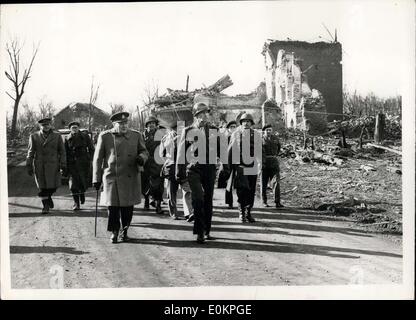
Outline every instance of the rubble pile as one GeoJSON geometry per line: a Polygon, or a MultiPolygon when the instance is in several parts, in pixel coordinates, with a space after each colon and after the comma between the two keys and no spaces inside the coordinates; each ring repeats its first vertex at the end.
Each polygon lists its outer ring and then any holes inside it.
{"type": "Polygon", "coordinates": [[[173,90],[167,87],[167,93],[164,94],[156,98],[154,102],[153,102],[155,106],[160,107],[165,107],[169,106],[173,104],[185,104],[188,102],[192,102],[194,97],[198,94],[203,94],[206,96],[215,96],[227,88],[234,84],[233,83],[229,75],[225,75],[216,82],[209,87],[197,89],[193,91],[177,90],[173,90]]]}

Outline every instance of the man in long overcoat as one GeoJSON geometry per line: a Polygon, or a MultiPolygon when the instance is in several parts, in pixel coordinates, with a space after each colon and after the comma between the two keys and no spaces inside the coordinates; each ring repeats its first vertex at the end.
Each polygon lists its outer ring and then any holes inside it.
{"type": "Polygon", "coordinates": [[[66,154],[62,138],[60,134],[52,130],[50,118],[45,118],[38,121],[41,130],[30,135],[26,163],[27,170],[30,176],[34,175],[37,186],[39,190],[38,196],[40,197],[43,205],[42,214],[46,214],[49,213],[49,209],[55,207],[51,196],[61,184],[61,172],[65,175],[67,170],[66,165],[66,154]]]}
{"type": "Polygon", "coordinates": [[[107,230],[112,232],[111,241],[117,243],[120,229],[120,217],[122,230],[121,237],[122,241],[128,241],[127,231],[130,225],[132,218],[134,205],[139,204],[141,200],[141,176],[139,170],[139,166],[143,166],[148,158],[148,153],[145,146],[143,137],[141,133],[135,130],[129,129],[127,124],[129,112],[119,112],[110,117],[114,127],[101,133],[98,138],[93,160],[93,185],[98,191],[102,183],[103,189],[101,196],[101,205],[108,206],[108,225],[107,230]]]}
{"type": "Polygon", "coordinates": [[[76,121],[72,121],[68,126],[71,131],[65,138],[65,148],[67,159],[67,163],[69,182],[69,188],[71,191],[74,201],[73,210],[80,210],[80,204],[84,204],[85,200],[85,192],[91,184],[91,176],[90,172],[91,164],[94,152],[94,148],[89,135],[84,133],[79,130],[80,123],[76,121]]]}

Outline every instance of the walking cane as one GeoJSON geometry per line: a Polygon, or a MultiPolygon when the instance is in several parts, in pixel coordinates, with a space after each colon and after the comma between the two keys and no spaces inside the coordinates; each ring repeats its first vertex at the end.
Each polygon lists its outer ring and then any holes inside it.
{"type": "Polygon", "coordinates": [[[99,190],[97,190],[96,199],[95,214],[95,236],[96,238],[97,230],[97,223],[98,207],[98,202],[99,194],[99,190]]]}

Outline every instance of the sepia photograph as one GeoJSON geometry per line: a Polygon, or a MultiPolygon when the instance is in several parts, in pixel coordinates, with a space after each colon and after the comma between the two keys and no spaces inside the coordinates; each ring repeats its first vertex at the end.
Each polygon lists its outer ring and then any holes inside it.
{"type": "MultiPolygon", "coordinates": [[[[1,299],[255,299],[414,299],[415,133],[415,3],[409,0],[355,1],[292,1],[249,1],[1,4],[0,9],[0,130],[1,262],[1,299]]],[[[172,304],[169,314],[177,314],[172,304]]]]}

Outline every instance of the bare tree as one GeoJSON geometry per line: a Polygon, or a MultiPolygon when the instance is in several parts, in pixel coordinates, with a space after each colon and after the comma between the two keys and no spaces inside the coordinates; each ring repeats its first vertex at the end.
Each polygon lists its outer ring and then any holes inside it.
{"type": "Polygon", "coordinates": [[[39,48],[39,44],[35,47],[33,45],[33,50],[30,62],[28,67],[23,66],[21,62],[21,51],[24,46],[20,44],[18,39],[14,39],[7,43],[6,44],[6,50],[9,57],[10,62],[9,66],[9,70],[5,72],[6,77],[11,81],[13,89],[12,88],[12,93],[6,91],[6,94],[14,101],[12,122],[11,131],[11,138],[14,138],[16,135],[16,128],[19,104],[24,92],[27,81],[31,76],[32,67],[39,48]],[[24,69],[23,74],[21,73],[21,69],[24,69]]]}
{"type": "Polygon", "coordinates": [[[54,106],[53,105],[52,101],[47,101],[47,100],[46,96],[43,96],[40,100],[38,105],[39,109],[39,114],[40,118],[52,117],[56,110],[54,106]]]}
{"type": "Polygon", "coordinates": [[[152,80],[147,82],[144,87],[142,97],[142,101],[145,106],[152,104],[155,101],[159,94],[159,87],[157,83],[156,83],[153,78],[152,80]]]}
{"type": "Polygon", "coordinates": [[[125,111],[125,105],[120,103],[116,104],[118,103],[112,104],[114,103],[110,103],[111,113],[112,114],[119,112],[121,112],[125,111]]]}
{"type": "Polygon", "coordinates": [[[98,97],[98,95],[100,85],[98,85],[94,90],[94,77],[92,77],[90,92],[89,106],[88,123],[88,131],[91,132],[91,120],[92,104],[93,106],[96,102],[98,97]]]}

